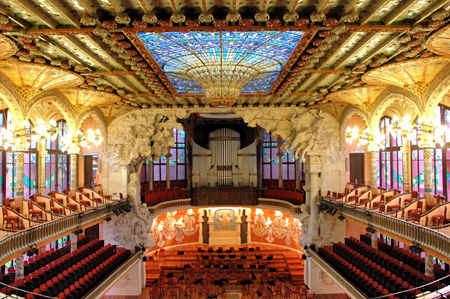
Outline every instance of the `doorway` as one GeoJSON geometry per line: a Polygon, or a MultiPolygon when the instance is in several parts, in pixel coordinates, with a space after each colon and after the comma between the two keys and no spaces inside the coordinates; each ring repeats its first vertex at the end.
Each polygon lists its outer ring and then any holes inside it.
{"type": "Polygon", "coordinates": [[[350,182],[354,184],[356,180],[358,184],[364,184],[364,153],[350,153],[350,182]]]}

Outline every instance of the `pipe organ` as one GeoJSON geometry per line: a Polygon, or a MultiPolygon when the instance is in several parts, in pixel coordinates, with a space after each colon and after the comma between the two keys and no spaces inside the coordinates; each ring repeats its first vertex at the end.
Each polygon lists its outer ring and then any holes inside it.
{"type": "Polygon", "coordinates": [[[193,175],[192,180],[194,187],[226,187],[251,186],[256,187],[257,176],[256,173],[256,141],[244,148],[240,150],[240,134],[237,132],[228,128],[221,128],[209,134],[209,149],[204,148],[193,142],[192,152],[193,162],[192,171],[193,175]]]}

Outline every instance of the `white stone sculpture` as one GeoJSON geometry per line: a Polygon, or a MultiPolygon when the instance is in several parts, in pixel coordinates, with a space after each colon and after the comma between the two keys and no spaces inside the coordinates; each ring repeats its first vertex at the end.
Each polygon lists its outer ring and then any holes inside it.
{"type": "Polygon", "coordinates": [[[140,192],[140,172],[142,163],[146,159],[150,160],[153,158],[157,159],[161,156],[168,154],[169,148],[174,145],[173,129],[176,127],[181,130],[182,128],[181,124],[177,123],[177,119],[188,117],[187,111],[183,109],[159,109],[157,110],[142,110],[134,111],[118,118],[111,123],[108,136],[109,141],[106,147],[105,156],[109,163],[109,168],[112,170],[122,167],[129,167],[130,177],[130,181],[127,187],[128,194],[132,199],[132,209],[130,213],[126,213],[114,218],[111,222],[115,230],[114,239],[122,245],[144,246],[148,249],[154,245],[149,236],[153,221],[146,204],[141,205],[140,192]]]}

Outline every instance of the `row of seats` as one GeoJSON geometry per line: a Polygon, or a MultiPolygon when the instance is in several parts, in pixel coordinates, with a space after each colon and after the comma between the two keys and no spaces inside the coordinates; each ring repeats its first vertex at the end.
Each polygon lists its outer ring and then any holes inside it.
{"type": "MultiPolygon", "coordinates": [[[[262,180],[262,187],[265,188],[279,188],[279,180],[262,180]]],[[[285,189],[296,189],[296,181],[294,180],[283,180],[282,183],[282,188],[285,189]]],[[[300,185],[301,183],[300,189],[302,189],[302,185],[304,185],[304,182],[300,182],[300,185]]]]}
{"type": "Polygon", "coordinates": [[[354,284],[369,297],[387,296],[390,298],[396,298],[409,299],[422,292],[414,289],[414,287],[407,282],[396,276],[391,278],[391,276],[384,274],[383,276],[380,272],[370,268],[365,271],[361,270],[350,261],[341,256],[328,247],[319,248],[319,254],[328,262],[354,284]],[[397,291],[403,291],[406,290],[411,290],[408,292],[402,293],[402,295],[396,296],[392,295],[397,291]]]}
{"type": "MultiPolygon", "coordinates": [[[[177,180],[175,181],[170,181],[170,187],[173,188],[180,188],[184,189],[187,188],[187,181],[185,180],[177,180]]],[[[153,191],[162,190],[166,190],[167,188],[167,182],[165,181],[161,181],[157,182],[153,182],[153,191]]],[[[148,182],[144,182],[142,183],[141,184],[141,195],[145,195],[146,193],[151,191],[150,189],[150,185],[148,182]]]]}
{"type": "Polygon", "coordinates": [[[152,206],[168,200],[184,199],[185,198],[185,191],[182,189],[170,189],[168,190],[152,191],[147,193],[145,196],[145,201],[147,205],[148,206],[152,206]]]}
{"type": "MultiPolygon", "coordinates": [[[[57,250],[53,248],[47,251],[30,258],[26,261],[24,261],[24,275],[27,275],[38,270],[51,263],[70,252],[70,241],[67,245],[57,250]]],[[[12,283],[15,279],[15,272],[16,270],[14,266],[7,268],[7,274],[5,275],[0,274],[0,282],[7,284],[12,283]]],[[[77,236],[77,244],[78,248],[89,242],[89,238],[88,238],[83,235],[77,236]]]]}
{"type": "Polygon", "coordinates": [[[376,281],[380,282],[378,278],[387,276],[390,280],[395,280],[399,278],[407,282],[411,285],[418,286],[424,284],[425,280],[424,274],[414,269],[402,267],[395,265],[388,259],[383,258],[379,261],[371,258],[370,252],[367,253],[370,255],[364,255],[346,245],[340,243],[333,247],[333,251],[344,258],[355,263],[356,266],[362,270],[376,275],[376,281]],[[379,264],[375,261],[381,262],[379,264]]]}
{"type": "Polygon", "coordinates": [[[264,190],[264,197],[269,198],[276,198],[285,200],[297,205],[299,205],[303,203],[303,195],[299,190],[295,190],[277,189],[267,188],[269,189],[264,190]]]}
{"type": "Polygon", "coordinates": [[[380,250],[378,250],[367,244],[352,237],[345,239],[345,244],[351,248],[362,254],[366,255],[371,256],[373,260],[384,267],[389,268],[394,272],[399,272],[406,269],[409,273],[414,272],[418,272],[425,273],[425,268],[424,259],[421,259],[419,255],[414,255],[411,251],[408,260],[404,259],[400,260],[397,255],[393,256],[386,253],[380,250]]]}

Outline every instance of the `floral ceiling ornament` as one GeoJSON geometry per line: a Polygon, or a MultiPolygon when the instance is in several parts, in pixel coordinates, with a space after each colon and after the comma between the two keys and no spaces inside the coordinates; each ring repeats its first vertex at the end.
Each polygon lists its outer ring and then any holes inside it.
{"type": "Polygon", "coordinates": [[[155,25],[158,21],[158,19],[156,15],[152,12],[151,13],[147,13],[143,15],[142,20],[143,21],[149,24],[155,25]]]}
{"type": "Polygon", "coordinates": [[[185,22],[186,20],[186,16],[184,14],[180,13],[173,13],[170,18],[170,21],[175,22],[173,23],[181,24],[185,22]]]}
{"type": "Polygon", "coordinates": [[[283,19],[286,23],[291,22],[295,22],[299,17],[299,15],[294,11],[292,12],[287,12],[283,17],[283,19]]]}
{"type": "Polygon", "coordinates": [[[325,14],[322,12],[318,13],[320,12],[315,12],[311,14],[310,18],[313,23],[323,22],[326,18],[325,14]]]}
{"type": "Polygon", "coordinates": [[[270,15],[266,12],[268,11],[261,11],[263,12],[259,12],[255,14],[255,20],[258,22],[268,22],[266,21],[270,20],[270,15]]]}
{"type": "Polygon", "coordinates": [[[214,21],[214,17],[210,12],[206,11],[201,13],[198,18],[201,23],[206,23],[208,24],[214,21]]]}
{"type": "Polygon", "coordinates": [[[80,23],[86,26],[95,26],[97,22],[97,20],[93,17],[92,17],[86,12],[85,12],[80,20],[80,23]]]}
{"type": "Polygon", "coordinates": [[[340,19],[340,22],[351,23],[353,23],[359,20],[359,16],[356,11],[353,10],[353,11],[348,14],[344,16],[340,19]]]}
{"type": "Polygon", "coordinates": [[[123,12],[121,12],[115,17],[115,21],[119,24],[121,24],[125,25],[129,24],[131,20],[127,13],[123,12]]]}
{"type": "Polygon", "coordinates": [[[9,23],[9,18],[6,16],[2,14],[0,14],[0,24],[4,24],[5,25],[9,23]]]}
{"type": "Polygon", "coordinates": [[[229,22],[235,23],[241,20],[241,16],[239,12],[235,11],[228,13],[226,17],[226,20],[229,22]]]}

